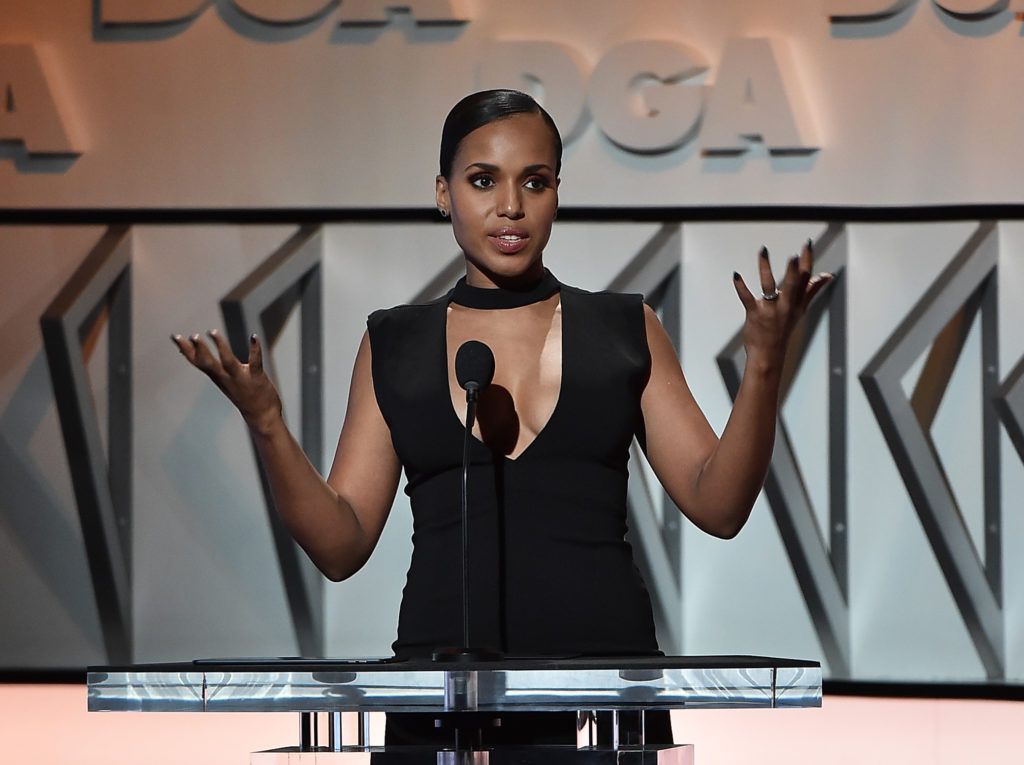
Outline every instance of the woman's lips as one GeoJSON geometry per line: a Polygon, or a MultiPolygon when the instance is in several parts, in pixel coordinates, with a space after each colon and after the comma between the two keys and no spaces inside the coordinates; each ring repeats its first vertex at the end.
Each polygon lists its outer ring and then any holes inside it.
{"type": "Polygon", "coordinates": [[[508,254],[513,254],[518,252],[527,246],[529,237],[523,234],[494,234],[487,237],[501,253],[508,254]]]}

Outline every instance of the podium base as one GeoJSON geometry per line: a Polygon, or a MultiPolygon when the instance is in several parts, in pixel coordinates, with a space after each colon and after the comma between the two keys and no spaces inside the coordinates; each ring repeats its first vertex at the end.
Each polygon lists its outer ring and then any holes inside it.
{"type": "Polygon", "coordinates": [[[417,746],[360,747],[347,745],[338,752],[321,748],[315,751],[300,751],[296,746],[251,753],[249,765],[694,765],[694,749],[692,744],[665,746],[632,746],[608,747],[538,746],[497,747],[486,750],[456,750],[417,746]]]}

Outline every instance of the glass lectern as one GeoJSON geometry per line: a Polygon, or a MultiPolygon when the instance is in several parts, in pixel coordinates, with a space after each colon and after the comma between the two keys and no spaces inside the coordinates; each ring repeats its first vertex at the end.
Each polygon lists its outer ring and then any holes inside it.
{"type": "Polygon", "coordinates": [[[252,765],[346,762],[405,765],[414,763],[496,765],[507,763],[693,763],[692,746],[645,745],[642,735],[619,736],[619,721],[624,712],[642,716],[646,711],[693,708],[816,707],[821,705],[821,670],[818,662],[750,656],[698,656],[688,657],[521,659],[442,664],[425,660],[217,659],[181,663],[90,668],[88,674],[88,707],[90,711],[301,712],[298,745],[252,754],[252,765]],[[456,729],[451,745],[444,748],[370,746],[366,714],[374,712],[424,712],[438,715],[438,724],[454,713],[492,713],[479,719],[500,720],[500,713],[520,711],[577,713],[577,744],[476,748],[472,731],[456,729]],[[355,712],[361,717],[357,742],[341,741],[340,713],[355,712]],[[326,713],[329,723],[325,744],[318,737],[317,713],[326,713]],[[612,729],[597,745],[596,720],[612,729]]]}

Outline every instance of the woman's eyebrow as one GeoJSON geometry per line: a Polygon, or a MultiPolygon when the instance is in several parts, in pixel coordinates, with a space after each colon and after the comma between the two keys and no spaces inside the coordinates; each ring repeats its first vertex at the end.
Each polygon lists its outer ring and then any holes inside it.
{"type": "MultiPolygon", "coordinates": [[[[483,162],[475,162],[466,166],[465,171],[474,168],[478,168],[487,172],[497,173],[501,169],[496,165],[483,162]]],[[[543,163],[529,165],[523,168],[522,173],[527,174],[535,173],[542,170],[553,172],[552,168],[548,165],[543,163]]]]}

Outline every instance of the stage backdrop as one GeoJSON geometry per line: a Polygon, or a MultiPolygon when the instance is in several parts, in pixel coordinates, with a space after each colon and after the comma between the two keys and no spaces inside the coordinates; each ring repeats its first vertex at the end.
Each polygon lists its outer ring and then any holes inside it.
{"type": "Polygon", "coordinates": [[[459,270],[449,227],[431,217],[439,124],[457,98],[481,86],[514,86],[534,92],[559,119],[566,143],[559,221],[545,261],[567,284],[645,292],[672,332],[691,386],[716,430],[727,420],[742,314],[730,284],[733,269],[755,279],[755,251],[767,243],[777,268],[811,236],[822,265],[840,274],[799,343],[769,486],[740,537],[726,542],[703,536],[666,505],[640,458],[632,463],[631,536],[655,599],[663,648],[674,653],[757,653],[821,658],[832,678],[1012,682],[1024,680],[1022,390],[1024,243],[1019,142],[1024,106],[1015,95],[1024,53],[1019,1],[540,3],[199,0],[6,3],[0,23],[0,667],[78,667],[91,663],[238,655],[387,655],[410,551],[410,508],[400,492],[378,549],[364,570],[343,584],[324,584],[274,533],[243,424],[214,387],[179,358],[167,335],[224,326],[276,335],[273,351],[289,419],[328,466],[343,416],[352,359],[370,310],[444,292],[459,270]],[[997,206],[929,215],[900,209],[935,204],[997,206]],[[793,205],[773,218],[764,207],[793,205]]]}

